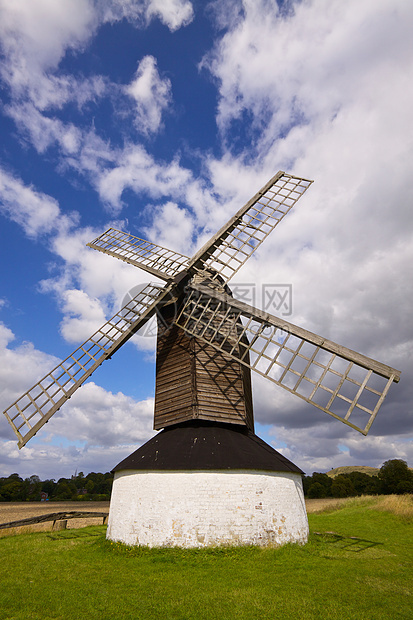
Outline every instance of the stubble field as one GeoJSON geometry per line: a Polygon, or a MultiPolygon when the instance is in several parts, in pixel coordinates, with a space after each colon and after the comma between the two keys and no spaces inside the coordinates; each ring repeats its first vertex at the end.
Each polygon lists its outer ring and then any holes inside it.
{"type": "MultiPolygon", "coordinates": [[[[51,513],[79,511],[86,512],[109,512],[109,501],[101,501],[97,502],[91,501],[86,502],[82,501],[67,501],[63,502],[10,502],[0,503],[0,524],[7,523],[29,518],[51,513]]],[[[33,525],[16,528],[0,529],[0,537],[18,533],[25,533],[37,531],[47,531],[52,529],[53,521],[33,525]]],[[[67,522],[67,529],[76,529],[92,525],[102,525],[102,517],[96,518],[70,519],[67,522]]]]}

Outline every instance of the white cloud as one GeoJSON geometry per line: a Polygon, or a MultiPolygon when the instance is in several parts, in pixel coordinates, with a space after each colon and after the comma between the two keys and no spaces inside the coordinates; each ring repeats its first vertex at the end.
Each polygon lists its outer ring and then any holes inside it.
{"type": "MultiPolygon", "coordinates": [[[[65,291],[76,285],[91,297],[106,298],[108,304],[114,303],[113,299],[120,301],[129,289],[143,277],[140,271],[135,267],[87,247],[86,244],[104,231],[88,228],[79,228],[75,230],[63,230],[51,240],[53,252],[64,261],[63,268],[57,277],[43,281],[42,286],[45,290],[54,291],[60,298],[65,291]]],[[[108,228],[112,223],[122,228],[122,223],[114,222],[108,222],[108,228]]]]}
{"type": "Polygon", "coordinates": [[[152,19],[157,18],[168,27],[172,32],[182,27],[187,25],[193,20],[193,10],[191,2],[185,0],[98,0],[97,8],[102,14],[105,21],[116,21],[125,18],[139,26],[147,26],[152,19]]]}
{"type": "MultiPolygon", "coordinates": [[[[34,348],[33,344],[28,342],[23,343],[14,348],[10,348],[10,343],[12,343],[15,337],[12,331],[0,322],[0,409],[2,411],[12,403],[26,391],[43,376],[56,366],[58,362],[56,358],[34,348]]],[[[12,438],[14,435],[5,418],[1,415],[0,432],[3,437],[12,438]]]]}
{"type": "Polygon", "coordinates": [[[379,468],[385,460],[398,458],[405,460],[410,464],[413,460],[413,445],[410,438],[405,435],[379,436],[371,436],[363,437],[349,433],[333,434],[331,425],[320,426],[312,430],[299,428],[294,430],[286,429],[279,425],[270,434],[276,437],[271,443],[273,447],[299,466],[307,475],[311,475],[314,471],[325,471],[335,467],[349,465],[366,465],[379,468]]]}
{"type": "Polygon", "coordinates": [[[40,234],[49,233],[56,227],[61,216],[59,206],[55,199],[43,193],[37,191],[31,187],[25,186],[21,180],[14,177],[0,168],[0,209],[5,216],[19,224],[29,237],[35,237],[40,234]]]}
{"type": "Polygon", "coordinates": [[[62,310],[65,315],[60,327],[61,333],[65,340],[72,343],[78,343],[86,340],[106,322],[105,315],[101,305],[98,299],[89,297],[83,290],[64,290],[62,302],[62,310]]]}
{"type": "Polygon", "coordinates": [[[162,115],[163,110],[167,107],[171,99],[171,84],[169,78],[161,79],[157,69],[156,60],[153,56],[145,56],[140,62],[133,80],[130,85],[126,88],[126,92],[135,100],[135,124],[139,132],[145,134],[149,134],[158,131],[161,125],[162,115]]]}
{"type": "Polygon", "coordinates": [[[24,0],[18,4],[5,0],[0,0],[0,39],[3,58],[1,77],[9,88],[11,99],[4,111],[13,119],[19,130],[41,154],[56,145],[59,153],[57,164],[64,170],[68,165],[82,175],[87,175],[93,187],[97,188],[105,202],[115,208],[120,208],[123,189],[129,188],[138,193],[142,191],[161,196],[173,190],[174,185],[181,187],[188,177],[188,172],[182,170],[176,160],[168,164],[154,165],[152,158],[141,146],[128,144],[116,148],[99,136],[94,127],[69,122],[59,117],[60,108],[73,101],[81,108],[86,102],[101,99],[104,95],[118,102],[122,98],[119,109],[124,110],[125,100],[129,109],[131,100],[135,102],[133,113],[138,131],[147,136],[158,131],[162,125],[162,116],[171,101],[171,82],[159,75],[155,58],[149,55],[143,57],[131,82],[120,88],[101,76],[86,77],[60,72],[60,64],[68,50],[81,54],[103,20],[116,21],[125,18],[140,26],[147,25],[154,18],[160,18],[172,31],[192,20],[192,5],[186,1],[172,0],[160,3],[155,1],[94,3],[89,0],[69,0],[62,5],[46,0],[24,0]]]}
{"type": "Polygon", "coordinates": [[[100,175],[107,167],[115,164],[120,154],[118,149],[112,147],[109,141],[106,141],[95,132],[97,131],[93,128],[83,131],[79,143],[79,150],[72,155],[64,152],[65,158],[61,165],[64,167],[69,166],[75,170],[81,175],[87,175],[93,186],[95,186],[99,183],[100,175]]]}
{"type": "MultiPolygon", "coordinates": [[[[9,85],[14,98],[30,98],[38,107],[59,106],[67,100],[77,96],[76,79],[66,76],[56,76],[51,73],[56,69],[68,49],[81,49],[94,32],[96,22],[91,3],[87,0],[68,0],[63,3],[57,3],[52,0],[21,0],[17,2],[10,0],[0,0],[0,39],[5,61],[2,65],[2,77],[9,85]]],[[[94,95],[102,87],[92,80],[89,84],[80,85],[80,99],[85,97],[85,88],[90,91],[86,98],[94,95]]]]}
{"type": "Polygon", "coordinates": [[[124,189],[131,189],[138,194],[147,193],[153,198],[159,198],[166,195],[179,196],[188,182],[191,178],[191,172],[182,168],[177,160],[167,163],[158,163],[141,145],[130,145],[120,154],[117,165],[110,170],[102,172],[98,188],[101,199],[116,209],[120,209],[122,205],[121,198],[124,189]]]}
{"type": "Polygon", "coordinates": [[[51,478],[57,480],[62,477],[69,478],[77,472],[82,471],[86,474],[90,472],[106,472],[110,470],[138,447],[136,444],[124,444],[115,446],[95,447],[87,447],[80,445],[70,445],[63,439],[55,444],[45,443],[36,438],[21,450],[17,449],[15,441],[5,441],[1,446],[0,464],[2,475],[6,476],[17,471],[22,478],[33,476],[34,474],[39,476],[42,481],[51,478]]]}
{"type": "Polygon", "coordinates": [[[60,119],[47,117],[43,114],[31,103],[25,103],[7,106],[6,110],[9,115],[15,122],[22,133],[27,135],[34,146],[39,153],[43,153],[51,146],[57,144],[66,156],[70,156],[77,155],[82,141],[82,132],[71,123],[64,123],[60,119]]]}
{"type": "Polygon", "coordinates": [[[146,207],[151,213],[152,225],[144,229],[146,234],[149,239],[158,244],[169,249],[188,255],[192,248],[192,238],[194,231],[194,222],[187,210],[181,208],[174,202],[169,201],[160,207],[146,207]]]}
{"type": "Polygon", "coordinates": [[[379,10],[375,0],[343,2],[322,0],[294,4],[294,10],[286,14],[281,14],[274,0],[243,0],[243,15],[234,11],[229,29],[216,46],[214,51],[204,62],[220,82],[220,99],[218,121],[223,130],[246,111],[252,112],[252,124],[263,134],[259,141],[286,134],[294,125],[331,119],[346,105],[362,97],[374,109],[378,98],[386,91],[394,93],[389,86],[394,79],[394,65],[398,74],[405,72],[406,81],[411,69],[409,33],[412,25],[413,13],[411,5],[401,0],[382,0],[379,10]]]}
{"type": "Polygon", "coordinates": [[[79,389],[63,409],[61,414],[57,414],[49,423],[46,432],[52,435],[64,437],[73,442],[83,442],[90,446],[108,446],[116,444],[135,443],[147,440],[153,434],[153,413],[154,401],[150,398],[143,401],[137,401],[121,392],[114,394],[97,385],[93,382],[89,382],[79,389]]]}
{"type": "Polygon", "coordinates": [[[148,6],[147,13],[149,17],[158,17],[162,22],[166,24],[171,31],[176,31],[179,27],[188,25],[192,20],[194,16],[192,5],[188,0],[151,0],[148,6]]]}
{"type": "MultiPolygon", "coordinates": [[[[140,0],[108,0],[95,2],[91,0],[66,0],[62,3],[57,3],[53,0],[0,0],[0,43],[4,58],[1,71],[2,78],[9,86],[15,102],[30,101],[40,110],[62,106],[69,101],[76,101],[80,107],[87,101],[101,97],[106,89],[105,81],[99,76],[90,77],[56,74],[58,67],[68,50],[81,53],[100,25],[106,21],[117,21],[126,18],[136,25],[147,26],[153,18],[158,18],[173,31],[190,23],[193,17],[192,4],[186,0],[140,0]]],[[[160,100],[168,94],[165,90],[167,82],[159,82],[155,86],[159,106],[160,100]]],[[[157,116],[154,112],[149,120],[149,130],[154,125],[157,116]]],[[[141,106],[146,104],[140,100],[141,106]]]]}
{"type": "Polygon", "coordinates": [[[57,3],[52,0],[20,0],[16,2],[12,0],[0,0],[0,34],[5,52],[9,57],[25,59],[25,63],[33,63],[28,69],[36,65],[46,69],[50,67],[56,67],[64,54],[67,47],[77,47],[87,41],[93,32],[91,29],[94,19],[91,3],[87,0],[67,0],[63,3],[57,3]]]}
{"type": "MultiPolygon", "coordinates": [[[[0,434],[3,438],[0,465],[3,475],[18,470],[21,475],[33,475],[33,466],[44,479],[53,475],[57,477],[73,473],[72,469],[63,472],[65,468],[80,469],[75,464],[81,462],[81,467],[88,471],[107,471],[128,454],[153,435],[153,398],[138,401],[120,392],[114,394],[90,381],[82,386],[31,442],[19,452],[16,447],[15,435],[3,415],[0,420],[0,434]]],[[[37,349],[30,343],[24,343],[14,348],[10,346],[14,339],[14,333],[0,322],[0,409],[4,409],[29,388],[56,366],[59,360],[37,349]]]]}
{"type": "MultiPolygon", "coordinates": [[[[101,97],[109,86],[101,76],[84,77],[57,73],[60,64],[68,50],[81,53],[100,25],[106,21],[130,20],[137,26],[146,26],[157,17],[173,31],[190,23],[193,17],[192,4],[186,0],[140,0],[110,0],[95,2],[91,0],[67,0],[63,3],[57,3],[53,0],[0,0],[0,43],[4,58],[1,71],[2,78],[9,86],[14,100],[11,110],[17,102],[30,101],[40,110],[59,108],[69,101],[75,101],[81,107],[85,102],[101,97]]],[[[142,96],[143,76],[139,84],[132,88],[132,97],[135,91],[139,96],[138,117],[146,116],[146,130],[154,130],[160,108],[164,107],[168,100],[169,82],[159,80],[152,70],[152,92],[156,95],[158,112],[153,111],[147,107],[148,99],[142,96]]],[[[146,77],[150,67],[145,67],[146,77]]]]}
{"type": "MultiPolygon", "coordinates": [[[[79,228],[75,229],[62,227],[51,241],[51,249],[63,262],[56,275],[40,282],[39,288],[44,293],[51,293],[55,296],[58,308],[63,315],[60,324],[60,333],[68,343],[79,344],[86,340],[100,327],[124,306],[137,292],[137,288],[157,280],[155,277],[136,267],[87,247],[87,243],[104,231],[90,228],[79,228]]],[[[131,338],[131,342],[145,355],[145,359],[153,361],[156,345],[157,324],[155,316],[136,334],[131,338]]],[[[111,221],[106,226],[121,229],[127,229],[127,222],[111,221]]]]}

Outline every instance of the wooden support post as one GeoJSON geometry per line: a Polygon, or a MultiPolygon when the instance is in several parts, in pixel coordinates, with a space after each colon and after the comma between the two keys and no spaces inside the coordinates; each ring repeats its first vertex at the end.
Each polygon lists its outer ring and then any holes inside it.
{"type": "Polygon", "coordinates": [[[55,520],[53,523],[52,531],[57,531],[67,529],[67,520],[55,520]]]}

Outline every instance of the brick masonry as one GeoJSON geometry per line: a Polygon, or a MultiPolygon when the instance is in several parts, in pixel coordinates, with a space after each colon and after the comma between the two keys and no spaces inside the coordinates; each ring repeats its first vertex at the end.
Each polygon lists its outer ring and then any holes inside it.
{"type": "Polygon", "coordinates": [[[152,547],[172,546],[187,547],[200,547],[222,545],[243,545],[276,546],[290,542],[305,543],[308,537],[308,524],[303,493],[301,474],[243,470],[227,471],[156,472],[150,471],[124,470],[115,473],[110,509],[107,538],[130,545],[142,545],[152,547]]]}

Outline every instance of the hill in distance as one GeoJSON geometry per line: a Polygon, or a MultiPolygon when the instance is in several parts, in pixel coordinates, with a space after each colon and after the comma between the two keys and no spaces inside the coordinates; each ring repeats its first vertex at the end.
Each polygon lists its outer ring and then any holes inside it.
{"type": "Polygon", "coordinates": [[[329,477],[334,478],[340,474],[349,474],[353,472],[357,472],[364,473],[371,476],[377,475],[379,471],[379,468],[377,468],[366,466],[344,466],[340,467],[337,467],[326,472],[329,477]]]}

